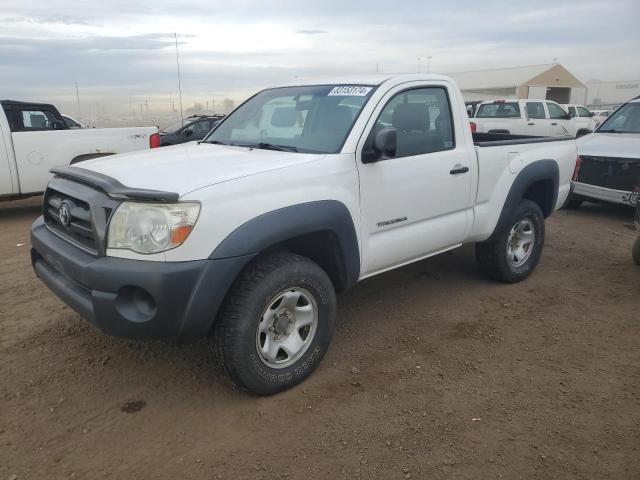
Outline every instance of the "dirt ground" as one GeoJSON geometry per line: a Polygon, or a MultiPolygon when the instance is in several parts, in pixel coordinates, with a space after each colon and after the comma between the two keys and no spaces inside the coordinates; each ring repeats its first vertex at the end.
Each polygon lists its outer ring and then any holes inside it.
{"type": "Polygon", "coordinates": [[[37,280],[30,267],[28,230],[39,211],[38,198],[0,205],[0,480],[64,478],[163,479],[394,479],[520,479],[640,479],[640,268],[631,263],[632,232],[622,226],[631,216],[626,209],[589,205],[578,211],[561,211],[547,221],[547,241],[540,266],[528,281],[514,285],[495,284],[479,276],[470,246],[367,280],[339,298],[339,326],[331,348],[318,370],[300,387],[270,398],[259,398],[236,390],[217,369],[205,340],[192,343],[126,341],[105,336],[64,305],[37,280]]]}

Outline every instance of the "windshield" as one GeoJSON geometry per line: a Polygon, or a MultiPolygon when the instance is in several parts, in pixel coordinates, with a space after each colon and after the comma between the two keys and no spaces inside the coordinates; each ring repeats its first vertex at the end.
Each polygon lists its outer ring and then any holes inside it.
{"type": "Polygon", "coordinates": [[[339,153],[356,119],[375,89],[374,87],[355,85],[323,85],[321,86],[304,86],[277,88],[263,91],[248,100],[220,123],[205,140],[205,142],[307,153],[339,153]]]}
{"type": "Polygon", "coordinates": [[[520,118],[520,110],[518,102],[497,102],[495,103],[481,104],[476,114],[476,118],[520,118]]]}
{"type": "Polygon", "coordinates": [[[634,102],[632,103],[628,103],[609,116],[602,124],[598,131],[599,132],[632,133],[640,133],[640,102],[634,102]]]}

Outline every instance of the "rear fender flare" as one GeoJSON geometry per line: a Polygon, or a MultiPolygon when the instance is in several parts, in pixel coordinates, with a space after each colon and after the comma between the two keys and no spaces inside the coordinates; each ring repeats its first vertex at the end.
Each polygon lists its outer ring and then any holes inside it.
{"type": "Polygon", "coordinates": [[[517,176],[511,186],[505,201],[499,218],[496,226],[489,240],[492,240],[507,228],[513,211],[524,197],[524,195],[531,185],[542,180],[551,180],[553,183],[553,196],[550,202],[551,207],[549,211],[544,211],[545,218],[553,212],[557,201],[559,181],[559,169],[556,160],[545,159],[543,160],[538,160],[526,166],[517,176]]]}

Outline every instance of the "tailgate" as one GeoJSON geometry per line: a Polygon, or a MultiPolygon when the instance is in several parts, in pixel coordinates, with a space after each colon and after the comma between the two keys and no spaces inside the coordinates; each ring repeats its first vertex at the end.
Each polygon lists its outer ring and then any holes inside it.
{"type": "Polygon", "coordinates": [[[640,186],[640,159],[612,157],[590,156],[581,155],[581,163],[577,178],[578,182],[617,190],[632,191],[638,186],[640,186]]]}

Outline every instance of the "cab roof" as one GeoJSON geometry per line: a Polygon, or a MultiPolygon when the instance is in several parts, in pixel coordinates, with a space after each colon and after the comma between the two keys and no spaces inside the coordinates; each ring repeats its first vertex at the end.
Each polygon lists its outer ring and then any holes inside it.
{"type": "Polygon", "coordinates": [[[341,76],[335,77],[325,77],[302,79],[297,79],[290,82],[274,85],[270,88],[277,88],[299,86],[330,85],[353,85],[378,86],[384,83],[390,83],[394,85],[412,81],[451,81],[450,77],[444,75],[434,74],[378,74],[374,75],[341,76]]]}

